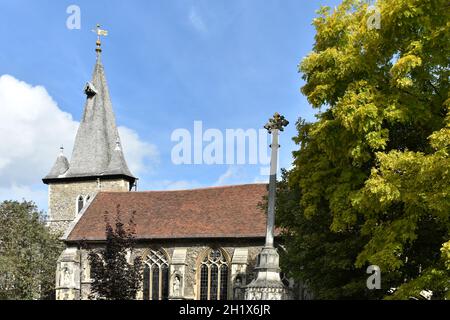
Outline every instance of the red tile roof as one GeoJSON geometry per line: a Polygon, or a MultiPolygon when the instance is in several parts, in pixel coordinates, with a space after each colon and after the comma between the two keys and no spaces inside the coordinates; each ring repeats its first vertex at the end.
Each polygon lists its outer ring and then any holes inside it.
{"type": "Polygon", "coordinates": [[[112,223],[116,215],[116,207],[120,204],[122,221],[126,224],[134,210],[135,212],[136,235],[138,239],[204,238],[219,238],[264,237],[266,230],[266,215],[259,205],[265,202],[263,198],[267,193],[267,184],[251,184],[178,191],[121,192],[99,192],[67,237],[66,241],[93,240],[105,240],[105,224],[104,215],[107,211],[112,223]]]}

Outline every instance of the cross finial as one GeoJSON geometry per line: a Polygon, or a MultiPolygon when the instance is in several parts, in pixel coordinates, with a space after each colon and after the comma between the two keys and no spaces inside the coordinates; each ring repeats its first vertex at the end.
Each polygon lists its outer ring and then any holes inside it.
{"type": "Polygon", "coordinates": [[[106,30],[101,29],[101,28],[100,24],[97,24],[96,27],[97,28],[91,31],[97,34],[96,49],[97,54],[101,53],[102,51],[101,47],[101,43],[100,36],[106,36],[108,35],[108,31],[106,30]]]}
{"type": "Polygon", "coordinates": [[[290,122],[286,120],[285,117],[276,112],[273,117],[274,118],[269,119],[268,123],[263,127],[268,130],[269,133],[276,129],[282,131],[284,130],[284,126],[285,128],[289,123],[290,122]]]}

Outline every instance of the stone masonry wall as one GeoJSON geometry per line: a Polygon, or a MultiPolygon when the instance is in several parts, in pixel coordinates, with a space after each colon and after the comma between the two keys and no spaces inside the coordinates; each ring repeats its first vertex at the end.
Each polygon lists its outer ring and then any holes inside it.
{"type": "Polygon", "coordinates": [[[77,210],[77,201],[79,196],[87,197],[90,196],[92,200],[95,193],[101,191],[129,191],[129,182],[122,179],[116,179],[114,180],[101,180],[99,184],[98,180],[74,182],[62,182],[49,184],[49,224],[51,229],[55,232],[64,232],[72,221],[73,221],[78,213],[77,210]]]}
{"type": "MultiPolygon", "coordinates": [[[[180,298],[191,300],[199,299],[199,272],[200,261],[205,251],[211,248],[220,248],[226,252],[227,259],[229,260],[229,276],[228,299],[233,300],[234,280],[237,274],[235,270],[239,270],[239,274],[244,273],[244,281],[243,285],[248,284],[252,279],[257,255],[263,246],[258,246],[253,243],[247,243],[241,240],[240,243],[233,243],[225,241],[219,245],[215,243],[207,243],[203,242],[193,243],[192,242],[172,244],[164,243],[160,244],[156,243],[149,245],[140,245],[136,250],[135,255],[142,255],[150,248],[154,250],[162,249],[162,251],[167,253],[170,265],[174,250],[177,248],[186,248],[186,258],[183,270],[181,275],[183,292],[180,298]],[[248,249],[248,262],[245,264],[232,265],[233,256],[237,248],[244,248],[248,249]]],[[[87,260],[87,252],[84,248],[80,253],[80,273],[81,299],[88,299],[91,280],[90,275],[89,264],[87,260]]],[[[173,281],[173,273],[169,277],[169,293],[171,293],[173,281]]],[[[142,292],[137,296],[142,299],[142,292]]],[[[90,249],[100,248],[97,245],[90,249]]]]}

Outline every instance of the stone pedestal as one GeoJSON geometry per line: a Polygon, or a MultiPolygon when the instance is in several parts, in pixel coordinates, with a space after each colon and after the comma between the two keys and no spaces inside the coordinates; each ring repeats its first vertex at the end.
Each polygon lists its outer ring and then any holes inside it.
{"type": "Polygon", "coordinates": [[[287,290],[282,282],[280,277],[279,256],[276,249],[272,247],[265,247],[258,256],[257,267],[256,265],[257,277],[246,287],[245,298],[247,300],[286,300],[288,296],[287,290]]]}

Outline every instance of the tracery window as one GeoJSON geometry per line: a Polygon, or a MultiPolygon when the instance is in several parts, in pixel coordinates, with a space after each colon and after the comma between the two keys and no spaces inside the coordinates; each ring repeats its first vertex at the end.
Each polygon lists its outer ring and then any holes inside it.
{"type": "Polygon", "coordinates": [[[168,299],[169,289],[169,266],[167,256],[160,250],[150,250],[150,253],[147,255],[144,266],[143,283],[143,300],[164,300],[168,299]]]}
{"type": "Polygon", "coordinates": [[[228,267],[228,263],[223,253],[220,249],[210,249],[200,265],[199,277],[200,283],[200,300],[227,300],[228,288],[228,280],[229,276],[228,267]]]}

